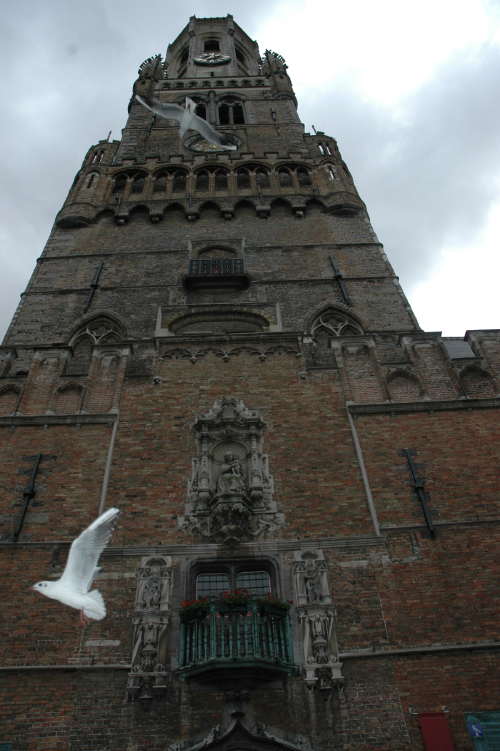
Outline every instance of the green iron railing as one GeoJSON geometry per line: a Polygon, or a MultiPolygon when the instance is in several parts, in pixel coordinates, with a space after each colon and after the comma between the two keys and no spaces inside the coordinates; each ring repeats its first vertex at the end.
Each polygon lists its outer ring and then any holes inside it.
{"type": "Polygon", "coordinates": [[[293,655],[289,615],[287,611],[281,612],[260,607],[256,601],[249,601],[247,606],[240,609],[217,603],[210,603],[208,613],[203,617],[181,622],[180,672],[185,677],[217,668],[241,668],[247,666],[252,668],[269,669],[280,672],[294,672],[293,655]]]}

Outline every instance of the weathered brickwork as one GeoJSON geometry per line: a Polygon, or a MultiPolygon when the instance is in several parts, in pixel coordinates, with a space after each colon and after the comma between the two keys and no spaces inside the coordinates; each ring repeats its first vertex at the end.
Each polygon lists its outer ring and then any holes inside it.
{"type": "MultiPolygon", "coordinates": [[[[155,117],[132,98],[122,141],[101,141],[89,149],[23,296],[0,353],[0,562],[3,586],[0,661],[0,740],[18,751],[179,751],[241,748],[306,751],[425,751],[417,717],[425,712],[445,712],[456,751],[473,751],[464,718],[469,713],[499,710],[498,565],[498,508],[500,336],[497,330],[468,331],[463,341],[421,331],[381,246],[334,139],[322,133],[304,134],[284,60],[268,50],[261,60],[257,47],[231,18],[193,19],[168,49],[167,62],[155,57],[142,63],[133,92],[182,105],[188,94],[223,133],[238,140],[236,151],[203,150],[193,130],[183,142],[173,121],[155,117]],[[219,644],[207,672],[192,673],[181,602],[196,597],[199,575],[227,577],[232,590],[240,573],[267,577],[274,596],[290,604],[290,657],[284,671],[279,621],[245,632],[254,604],[226,626],[224,648],[212,631],[197,644],[219,644]],[[107,618],[80,625],[77,612],[30,590],[34,582],[61,576],[71,540],[106,508],[123,511],[94,581],[107,603],[107,618]],[[265,640],[275,650],[272,665],[229,650],[263,649],[265,640]],[[152,589],[144,602],[141,586],[162,571],[161,608],[152,589]],[[218,67],[203,63],[205,52],[228,56],[218,67]],[[224,106],[232,107],[233,122],[225,121],[224,106]]],[[[227,624],[223,610],[209,623],[227,624]]]]}

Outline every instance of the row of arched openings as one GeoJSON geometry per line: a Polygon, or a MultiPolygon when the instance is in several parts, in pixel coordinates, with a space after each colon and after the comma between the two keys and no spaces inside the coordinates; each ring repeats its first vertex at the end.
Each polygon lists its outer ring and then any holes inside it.
{"type": "MultiPolygon", "coordinates": [[[[229,190],[232,176],[235,176],[232,184],[236,189],[257,191],[261,189],[268,189],[272,187],[273,177],[275,185],[281,188],[301,189],[312,185],[311,173],[307,168],[301,165],[291,164],[283,165],[273,170],[258,164],[250,164],[238,168],[233,172],[224,167],[205,167],[200,169],[192,175],[191,184],[192,189],[200,192],[229,190]]],[[[153,193],[163,193],[167,192],[178,193],[186,191],[189,172],[182,168],[172,167],[163,169],[152,176],[153,193]]],[[[141,194],[144,190],[148,173],[141,171],[129,171],[120,173],[114,178],[112,190],[113,195],[123,193],[130,181],[130,194],[141,194]]],[[[92,187],[95,175],[89,175],[86,188],[92,187]]]]}

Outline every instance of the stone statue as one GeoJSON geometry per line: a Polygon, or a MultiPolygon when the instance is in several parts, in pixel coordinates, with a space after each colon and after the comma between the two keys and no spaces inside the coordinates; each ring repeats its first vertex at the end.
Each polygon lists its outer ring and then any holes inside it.
{"type": "Polygon", "coordinates": [[[245,484],[241,462],[235,454],[224,454],[224,461],[221,466],[221,470],[217,482],[217,486],[216,490],[217,494],[242,494],[245,490],[245,484]]]}

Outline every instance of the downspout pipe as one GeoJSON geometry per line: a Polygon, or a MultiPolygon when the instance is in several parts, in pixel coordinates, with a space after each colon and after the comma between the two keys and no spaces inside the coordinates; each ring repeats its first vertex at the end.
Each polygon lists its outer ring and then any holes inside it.
{"type": "Polygon", "coordinates": [[[380,527],[367,473],[362,449],[354,420],[350,412],[350,406],[348,402],[346,405],[346,409],[354,446],[360,470],[365,491],[365,495],[374,530],[377,536],[381,536],[380,527]]]}

